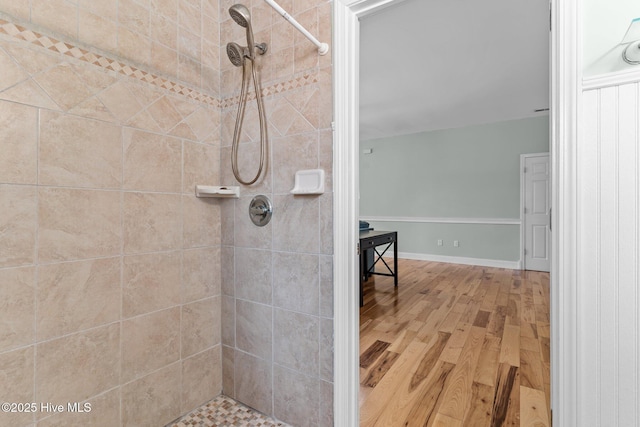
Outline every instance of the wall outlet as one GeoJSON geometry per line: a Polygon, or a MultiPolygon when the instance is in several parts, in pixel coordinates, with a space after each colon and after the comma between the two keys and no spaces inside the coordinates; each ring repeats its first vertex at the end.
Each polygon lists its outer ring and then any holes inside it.
{"type": "Polygon", "coordinates": [[[443,241],[442,239],[438,239],[437,241],[437,245],[439,246],[443,246],[443,241]]]}
{"type": "Polygon", "coordinates": [[[454,240],[453,242],[453,246],[455,247],[459,247],[459,242],[458,240],[454,240]]]}

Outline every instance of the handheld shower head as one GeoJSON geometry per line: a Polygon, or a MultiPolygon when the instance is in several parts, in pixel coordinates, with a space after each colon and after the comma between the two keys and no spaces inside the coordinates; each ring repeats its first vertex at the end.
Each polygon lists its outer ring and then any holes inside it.
{"type": "Polygon", "coordinates": [[[244,5],[240,4],[235,4],[229,8],[229,13],[232,19],[239,25],[246,28],[246,33],[249,58],[253,60],[255,56],[254,53],[254,44],[255,46],[251,22],[251,16],[250,12],[244,5]]]}
{"type": "Polygon", "coordinates": [[[245,60],[245,48],[244,48],[233,42],[229,42],[226,47],[227,54],[231,63],[235,66],[238,67],[243,65],[245,60]]]}
{"type": "Polygon", "coordinates": [[[231,6],[229,10],[230,15],[233,20],[239,25],[245,28],[250,26],[251,16],[249,11],[244,5],[240,4],[236,4],[231,6]]]}

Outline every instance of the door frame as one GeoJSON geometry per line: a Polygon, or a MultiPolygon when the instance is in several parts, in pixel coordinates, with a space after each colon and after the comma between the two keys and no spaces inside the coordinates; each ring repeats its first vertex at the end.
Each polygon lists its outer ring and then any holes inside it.
{"type": "MultiPolygon", "coordinates": [[[[549,163],[551,160],[550,152],[545,152],[543,153],[535,153],[521,154],[520,157],[520,263],[520,269],[526,269],[525,255],[526,243],[526,228],[525,213],[524,211],[526,202],[525,197],[526,188],[525,181],[526,177],[525,170],[525,163],[527,158],[538,157],[549,157],[549,163]]],[[[553,188],[553,184],[551,181],[550,188],[553,188]]],[[[553,204],[551,204],[549,208],[553,209],[553,204]]],[[[553,254],[551,254],[552,258],[553,254]]]]}
{"type": "MultiPolygon", "coordinates": [[[[553,229],[557,230],[552,236],[551,289],[551,403],[553,424],[568,427],[575,426],[580,403],[575,400],[578,391],[577,340],[577,277],[578,273],[576,216],[577,208],[576,148],[578,136],[578,115],[582,81],[580,0],[564,0],[551,3],[551,74],[550,119],[552,181],[553,229]]],[[[359,425],[359,370],[358,366],[359,340],[358,266],[356,248],[358,237],[358,213],[359,43],[359,18],[405,0],[333,0],[333,44],[334,146],[333,162],[334,202],[333,212],[334,258],[334,421],[335,427],[355,427],[359,425]]]]}

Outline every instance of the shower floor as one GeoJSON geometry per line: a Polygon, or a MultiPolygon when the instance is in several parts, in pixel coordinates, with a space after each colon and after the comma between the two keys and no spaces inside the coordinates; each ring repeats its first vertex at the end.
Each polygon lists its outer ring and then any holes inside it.
{"type": "Polygon", "coordinates": [[[196,409],[179,419],[167,425],[166,427],[190,427],[194,426],[203,427],[250,426],[271,427],[289,427],[287,424],[273,420],[269,417],[254,410],[226,396],[221,395],[196,409]]]}

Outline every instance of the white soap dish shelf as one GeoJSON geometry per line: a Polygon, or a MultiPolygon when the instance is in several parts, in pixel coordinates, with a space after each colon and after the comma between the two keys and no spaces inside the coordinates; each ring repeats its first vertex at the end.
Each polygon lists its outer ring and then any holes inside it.
{"type": "Polygon", "coordinates": [[[195,193],[197,198],[208,198],[212,197],[219,198],[239,198],[239,186],[218,186],[196,185],[195,193]]]}
{"type": "Polygon", "coordinates": [[[292,194],[297,195],[305,195],[324,194],[324,185],[325,175],[323,169],[313,169],[311,170],[301,170],[296,172],[294,187],[291,191],[292,194]]]}

